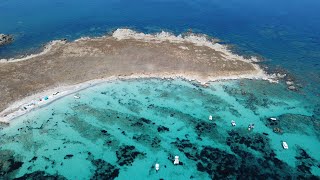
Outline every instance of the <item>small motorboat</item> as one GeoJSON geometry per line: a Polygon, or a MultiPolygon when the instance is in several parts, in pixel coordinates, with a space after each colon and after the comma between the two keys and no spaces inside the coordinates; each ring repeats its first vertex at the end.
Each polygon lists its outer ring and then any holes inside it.
{"type": "Polygon", "coordinates": [[[233,120],[232,119],[231,124],[232,126],[236,126],[236,122],[233,120]]]}
{"type": "Polygon", "coordinates": [[[272,117],[268,119],[272,121],[277,121],[277,119],[273,117],[272,117]]]}
{"type": "Polygon", "coordinates": [[[209,117],[209,120],[212,120],[213,118],[211,114],[209,117]]]}
{"type": "Polygon", "coordinates": [[[254,129],[254,124],[249,124],[248,129],[249,131],[253,129],[254,129]]]}
{"type": "Polygon", "coordinates": [[[180,161],[179,160],[179,156],[175,156],[174,165],[179,165],[180,161]]]}
{"type": "Polygon", "coordinates": [[[283,140],[282,145],[284,149],[288,149],[288,144],[284,141],[283,140]]]}
{"type": "Polygon", "coordinates": [[[157,171],[159,171],[160,166],[157,162],[155,165],[156,172],[157,171]]]}
{"type": "Polygon", "coordinates": [[[74,98],[76,99],[80,99],[80,96],[75,95],[74,98]]]}

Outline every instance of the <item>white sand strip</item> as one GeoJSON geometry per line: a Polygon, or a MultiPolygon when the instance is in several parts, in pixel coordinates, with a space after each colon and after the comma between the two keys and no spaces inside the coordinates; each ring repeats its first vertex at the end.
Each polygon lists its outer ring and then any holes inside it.
{"type": "Polygon", "coordinates": [[[210,77],[204,78],[192,75],[182,74],[153,74],[149,75],[143,74],[137,74],[129,76],[120,77],[111,77],[102,79],[98,79],[89,81],[74,85],[66,86],[61,86],[39,93],[26,97],[19,101],[13,103],[6,109],[0,113],[0,122],[4,122],[7,123],[14,119],[27,113],[33,110],[44,106],[56,100],[76,92],[102,83],[117,80],[148,78],[174,79],[184,79],[190,81],[196,81],[202,84],[204,84],[215,81],[225,80],[248,79],[258,79],[267,80],[271,82],[273,80],[262,72],[258,72],[256,75],[249,74],[251,75],[228,76],[222,77],[210,77]]]}

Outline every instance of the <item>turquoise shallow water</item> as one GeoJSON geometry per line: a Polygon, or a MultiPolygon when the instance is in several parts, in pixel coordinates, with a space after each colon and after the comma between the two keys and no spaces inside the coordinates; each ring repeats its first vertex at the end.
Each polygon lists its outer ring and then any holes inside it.
{"type": "Polygon", "coordinates": [[[171,32],[177,35],[191,30],[194,32],[204,34],[221,39],[223,43],[233,45],[232,49],[240,54],[249,55],[255,55],[265,58],[263,64],[268,66],[272,72],[284,69],[312,94],[311,96],[317,95],[319,100],[320,85],[320,18],[319,14],[320,0],[261,0],[257,1],[253,0],[198,0],[194,1],[186,0],[96,0],[86,1],[88,0],[30,0],[26,1],[16,0],[1,0],[0,5],[0,33],[12,34],[15,40],[12,44],[0,47],[0,59],[14,57],[40,51],[42,46],[52,40],[62,39],[66,38],[71,41],[84,36],[101,36],[117,28],[130,27],[140,32],[149,33],[161,32],[163,30],[171,32]]]}
{"type": "Polygon", "coordinates": [[[244,80],[220,82],[212,82],[208,88],[200,86],[196,83],[181,80],[137,79],[133,80],[114,81],[95,86],[76,93],[81,99],[74,99],[73,95],[60,99],[47,106],[29,113],[12,121],[9,127],[2,125],[0,133],[1,175],[4,179],[21,178],[32,178],[36,179],[42,176],[72,179],[90,179],[112,178],[125,179],[131,178],[138,179],[210,179],[233,178],[237,177],[243,179],[268,177],[273,179],[294,178],[320,178],[320,138],[319,107],[307,102],[303,96],[295,92],[288,92],[285,86],[264,81],[256,81],[244,80]],[[180,156],[181,165],[173,165],[174,155],[180,156]],[[282,148],[282,141],[286,141],[290,147],[287,151],[282,148]],[[246,129],[250,123],[254,123],[255,127],[251,132],[246,129]],[[268,117],[276,117],[280,120],[275,123],[269,121],[268,117]],[[155,163],[160,163],[160,169],[157,173],[154,167],[155,163]],[[237,125],[232,127],[230,121],[235,120],[237,125]],[[279,128],[282,132],[274,132],[274,128],[279,128]],[[213,117],[212,122],[208,118],[210,113],[213,117]]]}

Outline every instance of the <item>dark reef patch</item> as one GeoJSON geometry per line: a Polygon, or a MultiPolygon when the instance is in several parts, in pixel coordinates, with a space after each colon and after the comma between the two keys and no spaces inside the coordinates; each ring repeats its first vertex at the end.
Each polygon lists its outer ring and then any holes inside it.
{"type": "Polygon", "coordinates": [[[218,134],[216,127],[218,125],[215,123],[211,123],[204,121],[200,121],[202,122],[198,122],[195,126],[195,130],[198,136],[203,136],[203,135],[207,136],[211,136],[213,134],[218,134]]]}
{"type": "Polygon", "coordinates": [[[18,161],[16,157],[14,152],[9,150],[0,150],[0,177],[4,177],[5,179],[9,179],[15,175],[16,170],[20,169],[24,163],[22,161],[18,161]]]}
{"type": "Polygon", "coordinates": [[[264,179],[267,177],[271,179],[312,179],[317,178],[311,174],[310,170],[311,166],[318,166],[317,162],[308,155],[304,150],[300,150],[296,158],[299,161],[296,168],[291,167],[286,163],[277,158],[275,152],[271,149],[268,137],[261,134],[234,129],[234,130],[228,132],[228,136],[226,141],[228,146],[230,147],[231,152],[226,151],[209,146],[204,146],[200,147],[189,140],[176,138],[176,141],[171,143],[172,144],[189,159],[196,162],[198,171],[205,172],[213,179],[231,179],[235,178],[240,179],[264,179]],[[261,154],[261,156],[257,156],[256,152],[261,154]]]}
{"type": "Polygon", "coordinates": [[[281,132],[286,133],[296,133],[308,135],[315,135],[313,134],[309,134],[314,132],[315,134],[318,138],[320,141],[320,124],[319,119],[316,119],[315,116],[309,116],[297,114],[283,114],[279,116],[277,121],[272,121],[265,118],[264,119],[266,126],[275,131],[278,127],[281,132]]]}
{"type": "Polygon", "coordinates": [[[39,157],[35,156],[30,160],[29,161],[29,162],[33,162],[37,160],[37,158],[39,157]]]}
{"type": "Polygon", "coordinates": [[[219,149],[206,146],[201,151],[199,155],[199,160],[197,164],[197,168],[199,171],[206,172],[213,178],[216,179],[227,178],[236,176],[238,172],[237,170],[238,164],[238,160],[235,155],[233,155],[219,149]]]}
{"type": "Polygon", "coordinates": [[[177,141],[170,143],[176,146],[179,150],[180,151],[184,153],[187,158],[195,161],[198,159],[198,155],[197,153],[198,151],[197,146],[191,143],[190,140],[182,139],[181,141],[178,137],[176,140],[177,141]]]}
{"type": "Polygon", "coordinates": [[[136,149],[134,146],[130,146],[126,145],[125,146],[121,146],[117,152],[116,153],[117,159],[118,159],[117,161],[120,166],[131,166],[133,162],[134,162],[136,158],[142,158],[146,155],[145,154],[138,151],[136,149]]]}
{"type": "Polygon", "coordinates": [[[236,108],[229,107],[229,112],[236,117],[239,117],[237,118],[241,117],[241,115],[238,110],[234,109],[236,108]]]}
{"type": "MultiPolygon", "coordinates": [[[[224,141],[223,133],[220,133],[216,127],[218,125],[214,122],[210,122],[204,121],[203,120],[196,117],[195,118],[195,114],[188,114],[172,108],[167,107],[163,107],[152,105],[154,106],[148,106],[149,110],[152,110],[154,114],[164,117],[173,118],[177,119],[181,121],[190,127],[194,128],[196,133],[197,133],[198,137],[202,137],[204,136],[208,137],[217,141],[224,141]]],[[[214,119],[217,120],[222,119],[218,116],[214,116],[214,119]]]]}
{"type": "Polygon", "coordinates": [[[152,121],[148,119],[144,118],[140,118],[141,121],[147,124],[150,124],[152,121]]]}
{"type": "Polygon", "coordinates": [[[64,159],[70,159],[75,155],[70,154],[66,154],[68,155],[65,155],[64,159]]]}
{"type": "Polygon", "coordinates": [[[317,166],[316,161],[316,160],[311,157],[310,156],[305,150],[300,147],[298,147],[297,151],[297,155],[295,157],[297,160],[296,164],[297,170],[298,171],[304,174],[308,174],[311,175],[311,170],[312,166],[317,166]]]}
{"type": "Polygon", "coordinates": [[[229,136],[227,139],[227,145],[231,147],[234,146],[245,146],[259,152],[264,153],[268,150],[267,147],[269,147],[269,141],[268,137],[261,135],[263,134],[256,133],[244,132],[242,131],[232,130],[228,132],[229,136]]]}
{"type": "Polygon", "coordinates": [[[101,159],[96,159],[98,160],[92,160],[92,163],[96,168],[92,177],[90,178],[93,179],[97,179],[95,180],[102,179],[114,179],[119,176],[119,171],[120,169],[105,161],[101,159]]]}
{"type": "MultiPolygon", "coordinates": [[[[116,146],[119,144],[119,140],[111,134],[105,129],[99,129],[101,128],[95,126],[90,123],[89,123],[77,116],[70,116],[72,115],[65,117],[66,122],[69,123],[72,128],[80,134],[83,138],[88,139],[93,142],[96,142],[97,140],[101,140],[105,141],[108,146],[116,146]]],[[[89,109],[89,107],[87,106],[80,106],[83,108],[89,109]]]]}
{"type": "Polygon", "coordinates": [[[132,112],[139,114],[138,113],[143,109],[139,108],[142,107],[142,103],[140,101],[133,99],[128,99],[126,100],[128,102],[125,102],[125,100],[119,100],[120,101],[118,101],[120,105],[126,108],[132,112]]]}
{"type": "Polygon", "coordinates": [[[132,139],[139,143],[152,148],[160,148],[160,144],[161,142],[160,138],[156,136],[154,137],[151,136],[147,134],[136,134],[138,135],[134,135],[132,139]]]}
{"type": "Polygon", "coordinates": [[[124,129],[128,132],[132,132],[137,133],[137,132],[144,133],[148,132],[152,133],[157,131],[156,128],[157,126],[149,119],[137,116],[130,114],[123,113],[110,109],[100,109],[84,104],[80,105],[73,108],[75,111],[79,111],[79,112],[95,118],[100,122],[104,124],[112,125],[116,124],[120,129],[124,129]]]}
{"type": "Polygon", "coordinates": [[[18,178],[14,178],[17,180],[66,180],[66,178],[64,176],[60,175],[50,175],[43,171],[34,171],[36,172],[29,173],[22,176],[18,178]]]}
{"type": "Polygon", "coordinates": [[[158,132],[162,132],[169,131],[169,128],[161,125],[159,125],[157,129],[158,132]]]}
{"type": "Polygon", "coordinates": [[[243,80],[241,81],[240,82],[240,86],[234,86],[224,85],[223,87],[225,92],[226,92],[231,96],[235,97],[237,101],[245,107],[251,110],[256,114],[258,114],[258,108],[260,107],[267,108],[271,106],[269,105],[280,105],[276,102],[272,101],[270,97],[277,96],[279,95],[278,91],[280,90],[275,87],[275,86],[270,87],[270,84],[264,84],[267,82],[259,82],[261,81],[255,83],[255,87],[250,84],[250,81],[243,80]],[[265,86],[269,87],[271,88],[266,89],[265,86]]]}

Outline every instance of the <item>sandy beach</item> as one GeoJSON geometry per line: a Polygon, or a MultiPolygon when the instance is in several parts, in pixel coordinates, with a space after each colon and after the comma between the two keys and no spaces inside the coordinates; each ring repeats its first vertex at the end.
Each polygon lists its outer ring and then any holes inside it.
{"type": "Polygon", "coordinates": [[[88,87],[107,81],[119,79],[138,78],[180,78],[197,81],[203,84],[210,81],[245,78],[254,79],[268,79],[267,75],[253,62],[257,61],[255,58],[247,59],[232,53],[228,50],[226,46],[210,41],[206,37],[192,34],[185,36],[175,36],[169,33],[163,32],[154,35],[140,33],[127,29],[118,29],[112,35],[95,38],[82,38],[72,42],[60,41],[54,41],[48,44],[42,53],[32,55],[19,59],[2,59],[0,62],[0,86],[1,90],[0,99],[0,118],[2,122],[7,122],[35,108],[40,107],[61,97],[88,87]]]}

